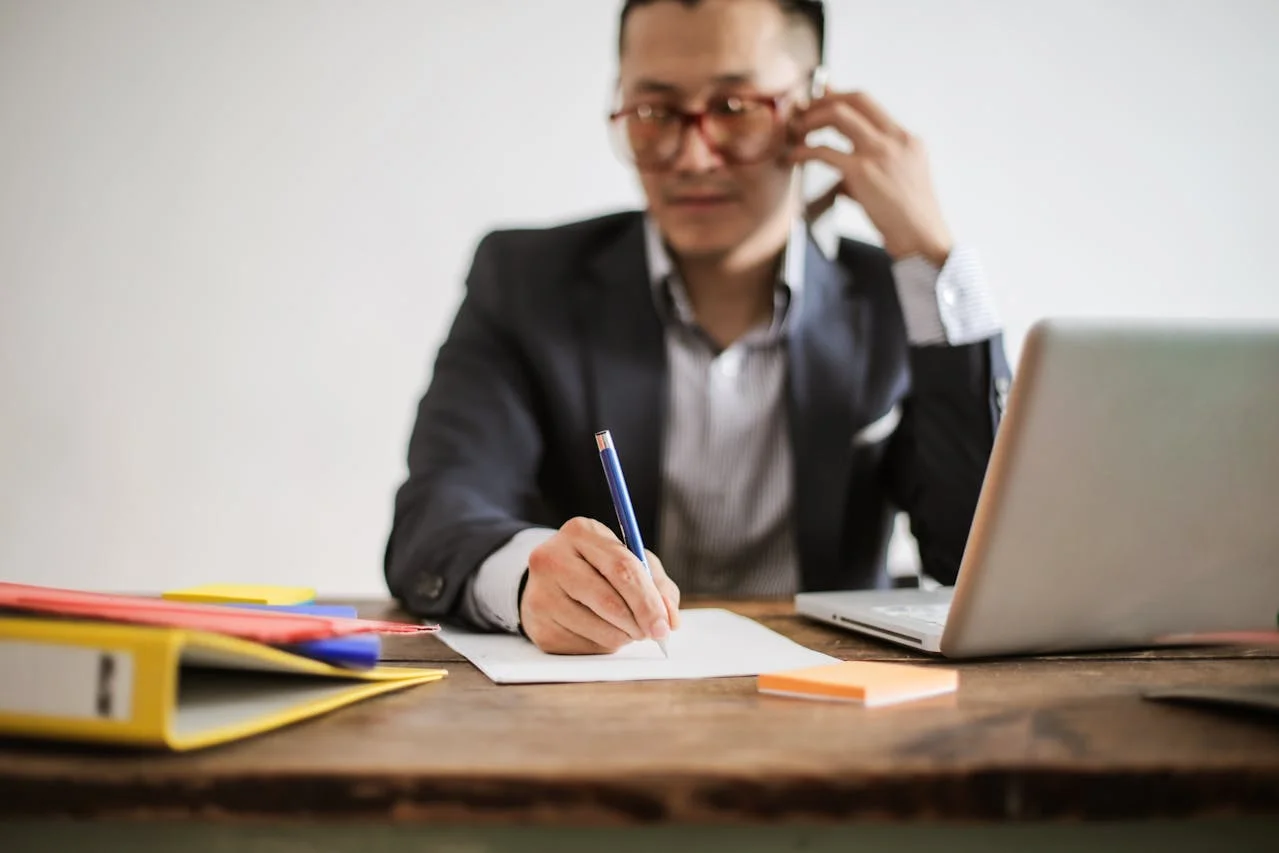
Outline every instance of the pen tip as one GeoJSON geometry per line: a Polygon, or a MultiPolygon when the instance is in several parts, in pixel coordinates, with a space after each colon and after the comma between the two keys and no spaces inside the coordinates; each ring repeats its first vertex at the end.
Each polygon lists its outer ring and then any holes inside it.
{"type": "Polygon", "coordinates": [[[664,658],[669,659],[669,652],[667,647],[667,643],[666,639],[655,639],[655,642],[663,653],[664,658]]]}

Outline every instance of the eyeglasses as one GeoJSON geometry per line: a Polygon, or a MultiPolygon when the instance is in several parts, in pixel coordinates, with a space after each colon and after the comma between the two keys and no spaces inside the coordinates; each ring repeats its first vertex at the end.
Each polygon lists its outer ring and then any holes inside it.
{"type": "Polygon", "coordinates": [[[775,95],[721,95],[710,99],[704,108],[696,111],[684,110],[670,104],[643,103],[619,109],[609,116],[614,145],[620,156],[632,162],[642,171],[659,171],[667,169],[676,161],[683,146],[686,128],[694,127],[710,149],[730,165],[748,165],[766,160],[778,153],[784,140],[782,116],[787,107],[798,99],[794,91],[775,95]]]}

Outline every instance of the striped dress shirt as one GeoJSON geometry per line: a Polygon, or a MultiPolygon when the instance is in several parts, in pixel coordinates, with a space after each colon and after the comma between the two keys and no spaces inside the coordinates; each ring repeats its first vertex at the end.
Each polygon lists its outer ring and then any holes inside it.
{"type": "MultiPolygon", "coordinates": [[[[646,218],[646,254],[655,301],[665,329],[669,397],[664,436],[657,554],[681,593],[725,596],[788,595],[798,590],[799,577],[793,520],[794,488],[786,393],[788,329],[803,293],[807,228],[797,220],[788,241],[775,290],[772,318],[720,350],[699,327],[686,291],[652,220],[646,218]]],[[[920,256],[895,261],[893,270],[909,341],[915,345],[960,345],[988,338],[1000,328],[976,253],[957,246],[940,270],[920,256]]],[[[556,531],[531,526],[488,557],[468,583],[461,602],[464,617],[492,629],[515,631],[519,625],[518,590],[532,551],[556,531]]]]}

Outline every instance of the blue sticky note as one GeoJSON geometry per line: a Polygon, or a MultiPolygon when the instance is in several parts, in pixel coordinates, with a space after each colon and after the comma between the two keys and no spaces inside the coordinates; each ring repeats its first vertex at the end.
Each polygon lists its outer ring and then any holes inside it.
{"type": "MultiPolygon", "coordinates": [[[[376,665],[380,656],[380,637],[374,634],[360,634],[314,640],[283,647],[288,651],[338,666],[354,669],[368,669],[376,665]]],[[[356,607],[345,605],[319,605],[313,604],[281,605],[231,604],[227,606],[325,616],[357,618],[356,607]]]]}

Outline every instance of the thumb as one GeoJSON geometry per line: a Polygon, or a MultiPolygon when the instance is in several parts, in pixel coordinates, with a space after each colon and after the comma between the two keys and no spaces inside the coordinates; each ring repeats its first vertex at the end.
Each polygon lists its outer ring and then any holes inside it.
{"type": "Polygon", "coordinates": [[[668,576],[659,558],[650,551],[646,551],[646,558],[653,576],[654,582],[666,606],[669,622],[672,629],[678,629],[680,621],[679,607],[680,599],[680,592],[677,586],[668,576]]]}

